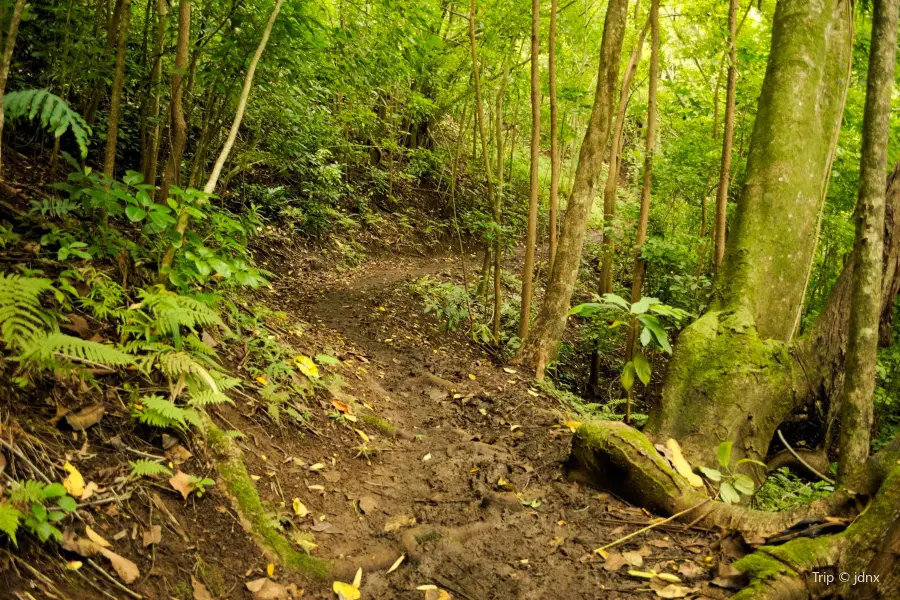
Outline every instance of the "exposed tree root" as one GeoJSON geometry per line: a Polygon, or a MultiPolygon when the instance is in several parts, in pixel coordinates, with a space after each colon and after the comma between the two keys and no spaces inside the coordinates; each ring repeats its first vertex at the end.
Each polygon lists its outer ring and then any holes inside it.
{"type": "MultiPolygon", "coordinates": [[[[707,497],[703,490],[693,487],[669,465],[644,435],[628,426],[617,422],[598,421],[583,424],[577,431],[573,439],[571,468],[588,481],[610,490],[626,500],[667,516],[683,511],[700,503],[707,497]]],[[[845,495],[834,494],[831,499],[781,513],[770,513],[717,502],[709,503],[685,515],[682,520],[690,522],[702,516],[699,522],[706,526],[716,526],[738,531],[755,537],[772,535],[807,517],[840,513],[844,511],[845,495]]]]}
{"type": "Polygon", "coordinates": [[[271,525],[255,485],[246,470],[240,449],[211,422],[207,420],[207,440],[211,449],[216,455],[216,463],[218,472],[224,485],[222,491],[231,497],[233,505],[241,520],[242,525],[266,553],[278,559],[284,567],[306,574],[325,576],[331,568],[330,563],[298,551],[294,548],[293,544],[271,525]]]}
{"type": "Polygon", "coordinates": [[[886,479],[870,505],[850,527],[840,534],[813,539],[801,538],[776,547],[763,547],[734,564],[734,566],[751,577],[751,584],[735,596],[736,600],[781,600],[793,598],[830,597],[875,599],[900,598],[900,467],[895,467],[886,479]]]}

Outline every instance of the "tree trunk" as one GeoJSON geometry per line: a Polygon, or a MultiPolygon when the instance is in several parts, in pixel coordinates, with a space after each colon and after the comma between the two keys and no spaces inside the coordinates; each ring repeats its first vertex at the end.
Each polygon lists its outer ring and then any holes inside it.
{"type": "Polygon", "coordinates": [[[881,312],[883,241],[885,206],[885,192],[883,176],[886,168],[898,26],[898,0],[875,0],[863,128],[859,190],[856,211],[856,230],[848,347],[844,368],[845,376],[842,405],[838,482],[848,487],[855,487],[861,476],[860,469],[869,454],[870,440],[874,409],[873,398],[876,376],[878,325],[881,312]]]}
{"type": "MultiPolygon", "coordinates": [[[[213,194],[221,172],[234,144],[247,104],[255,72],[268,41],[276,19],[282,7],[284,0],[276,0],[273,10],[262,34],[261,40],[249,65],[244,81],[235,116],[230,129],[229,134],[218,157],[208,180],[203,190],[205,194],[213,194]]],[[[167,279],[173,265],[176,248],[170,244],[161,262],[157,280],[162,282],[167,279]]],[[[182,208],[176,226],[176,231],[183,237],[189,222],[189,213],[182,208]]],[[[186,3],[190,0],[181,0],[186,3]]]]}
{"type": "MultiPolygon", "coordinates": [[[[651,30],[651,58],[648,91],[648,112],[643,176],[640,211],[634,249],[635,256],[632,282],[631,303],[638,302],[642,295],[642,288],[647,264],[642,257],[642,251],[647,235],[651,199],[653,164],[657,133],[657,92],[659,73],[660,34],[659,29],[659,0],[651,0],[650,16],[651,30]]],[[[629,332],[625,358],[626,362],[633,360],[637,338],[637,328],[633,327],[629,332]]],[[[628,400],[626,407],[625,423],[630,423],[631,413],[631,401],[634,387],[628,389],[628,400]]]]}
{"type": "Polygon", "coordinates": [[[131,0],[123,0],[119,31],[117,37],[117,47],[111,93],[104,163],[104,174],[108,177],[113,178],[115,165],[119,116],[121,111],[121,104],[124,82],[125,62],[131,13],[131,0]]]}
{"type": "Polygon", "coordinates": [[[153,54],[153,66],[151,72],[149,90],[151,97],[149,119],[151,128],[148,135],[147,143],[142,153],[142,167],[145,183],[155,186],[160,142],[161,125],[159,121],[160,109],[160,86],[162,67],[162,61],[168,17],[168,6],[166,0],[157,0],[157,21],[153,54]]]}
{"type": "Polygon", "coordinates": [[[726,228],[726,212],[731,166],[731,160],[735,123],[736,90],[737,84],[737,16],[739,0],[730,0],[728,23],[729,29],[728,71],[727,80],[725,122],[719,184],[717,193],[716,208],[715,253],[714,271],[718,272],[724,259],[726,228]]]}
{"type": "MultiPolygon", "coordinates": [[[[534,261],[537,233],[539,193],[540,127],[541,110],[539,61],[540,49],[539,37],[540,29],[540,0],[532,0],[531,65],[531,101],[532,127],[530,145],[530,190],[527,233],[521,296],[521,311],[519,329],[519,338],[524,339],[529,331],[531,315],[532,285],[534,273],[534,261]]],[[[551,227],[551,256],[555,251],[555,235],[551,227]]],[[[551,206],[552,220],[556,218],[556,207],[551,206]]],[[[555,98],[551,98],[552,107],[555,104],[555,98]]],[[[554,22],[556,17],[550,17],[554,22]]],[[[552,158],[554,166],[556,161],[552,158]]]]}
{"type": "Polygon", "coordinates": [[[551,8],[549,29],[548,66],[550,117],[551,152],[551,178],[548,217],[548,237],[549,253],[548,268],[552,270],[557,248],[558,210],[558,199],[561,159],[559,152],[558,109],[556,83],[556,30],[557,8],[558,0],[551,0],[551,8]]]}
{"type": "MultiPolygon", "coordinates": [[[[473,69],[473,77],[475,92],[475,110],[476,122],[482,150],[483,166],[485,174],[489,201],[493,212],[495,235],[499,237],[500,220],[498,207],[494,193],[484,120],[484,115],[478,59],[475,18],[476,14],[476,0],[470,0],[468,25],[473,69]]],[[[500,308],[497,304],[500,299],[495,289],[495,311],[499,314],[500,308]]],[[[482,282],[486,285],[487,277],[486,268],[482,268],[482,282]]],[[[484,265],[489,268],[489,247],[486,252],[484,265]]]]}
{"type": "Polygon", "coordinates": [[[580,149],[578,163],[550,281],[541,311],[520,349],[519,358],[533,369],[537,379],[541,380],[546,366],[555,352],[564,330],[572,294],[577,277],[586,229],[611,128],[613,101],[618,80],[619,65],[627,17],[627,0],[610,0],[606,15],[600,51],[600,59],[596,93],[588,127],[580,149]]]}
{"type": "Polygon", "coordinates": [[[495,128],[497,159],[496,168],[497,187],[495,199],[496,206],[494,216],[497,225],[493,251],[494,269],[494,304],[493,327],[492,331],[495,343],[499,345],[502,302],[502,293],[501,282],[502,272],[501,268],[502,250],[502,244],[500,222],[503,197],[503,171],[504,149],[503,124],[503,110],[504,98],[509,76],[508,64],[504,60],[501,82],[497,92],[495,104],[495,128]]]}
{"type": "Polygon", "coordinates": [[[169,187],[180,184],[181,163],[186,141],[186,124],[183,111],[184,73],[188,66],[189,56],[191,5],[189,0],[180,0],[179,7],[179,24],[175,58],[175,68],[176,72],[172,75],[169,112],[170,118],[170,148],[165,169],[157,195],[157,202],[164,203],[168,197],[169,187]]]}
{"type": "MultiPolygon", "coordinates": [[[[4,113],[2,105],[2,98],[4,94],[16,41],[17,33],[25,3],[25,0],[16,0],[13,10],[2,56],[2,62],[0,62],[0,142],[2,142],[2,134],[4,123],[4,113]]],[[[2,148],[2,143],[0,143],[0,148],[2,148]]],[[[0,176],[0,181],[2,181],[2,176],[0,176]]]]}
{"type": "Polygon", "coordinates": [[[604,190],[604,230],[600,287],[600,294],[612,292],[612,264],[614,256],[614,239],[605,233],[610,226],[615,215],[618,180],[621,169],[621,155],[624,142],[624,127],[631,84],[641,59],[642,51],[646,35],[650,27],[650,18],[648,17],[635,44],[624,75],[620,92],[615,128],[610,151],[608,175],[604,190]]]}
{"type": "Polygon", "coordinates": [[[840,127],[852,49],[852,14],[849,0],[782,0],[776,7],[771,51],[749,153],[745,185],[711,304],[706,313],[682,332],[664,380],[661,403],[652,410],[646,433],[658,439],[674,438],[681,441],[687,455],[701,464],[715,464],[715,449],[720,441],[734,441],[734,457],[763,460],[776,429],[810,388],[802,359],[796,361],[788,345],[802,301],[806,281],[796,276],[797,264],[806,265],[813,255],[824,196],[823,182],[831,168],[833,141],[840,127]]]}

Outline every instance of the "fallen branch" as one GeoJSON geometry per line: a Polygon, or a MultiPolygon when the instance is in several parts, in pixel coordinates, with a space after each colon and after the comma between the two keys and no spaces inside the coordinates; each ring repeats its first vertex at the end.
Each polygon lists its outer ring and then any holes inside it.
{"type": "Polygon", "coordinates": [[[704,505],[712,499],[706,498],[705,500],[693,506],[679,512],[667,518],[649,525],[643,528],[622,537],[594,551],[595,552],[599,553],[630,539],[640,534],[651,530],[674,520],[704,505]]]}
{"type": "Polygon", "coordinates": [[[791,454],[797,460],[812,473],[817,476],[822,480],[834,486],[835,481],[822,474],[803,459],[788,443],[779,428],[777,432],[778,437],[785,447],[791,454]]]}

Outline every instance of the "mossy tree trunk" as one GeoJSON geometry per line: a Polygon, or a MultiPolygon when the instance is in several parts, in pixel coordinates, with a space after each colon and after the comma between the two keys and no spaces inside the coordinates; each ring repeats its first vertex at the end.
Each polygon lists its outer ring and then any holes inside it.
{"type": "Polygon", "coordinates": [[[734,458],[764,459],[776,429],[810,390],[810,384],[795,351],[797,344],[790,343],[798,323],[806,286],[806,272],[815,251],[827,179],[842,118],[852,47],[852,7],[849,0],[781,0],[776,7],[769,62],[760,99],[748,159],[745,184],[709,311],[682,332],[664,382],[661,403],[652,412],[646,433],[659,439],[680,439],[689,458],[704,464],[715,464],[715,450],[720,441],[734,441],[734,458]],[[805,276],[797,277],[798,265],[805,276]]]}
{"type": "Polygon", "coordinates": [[[542,380],[545,368],[550,361],[562,336],[578,271],[588,221],[610,133],[624,34],[627,18],[627,0],[609,0],[600,51],[600,61],[596,92],[589,123],[579,154],[578,163],[547,291],[540,313],[521,346],[519,360],[533,368],[536,377],[542,380]]]}

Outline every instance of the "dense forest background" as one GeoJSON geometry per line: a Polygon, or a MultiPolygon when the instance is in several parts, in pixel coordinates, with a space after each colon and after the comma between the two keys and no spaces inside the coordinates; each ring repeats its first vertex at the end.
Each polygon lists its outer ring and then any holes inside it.
{"type": "MultiPolygon", "coordinates": [[[[338,371],[348,355],[290,320],[282,299],[300,295],[319,310],[360,310],[366,295],[330,296],[328,306],[308,300],[374,264],[390,280],[393,260],[447,258],[446,269],[420,267],[402,292],[442,335],[507,374],[528,373],[528,394],[560,404],[574,437],[574,460],[595,469],[586,421],[596,419],[643,427],[680,475],[697,487],[661,444],[678,438],[694,465],[720,463],[704,485],[729,508],[811,511],[828,497],[828,515],[858,513],[860,489],[873,498],[885,478],[863,482],[847,466],[895,453],[900,429],[900,345],[894,317],[900,274],[900,120],[888,102],[897,89],[877,35],[897,1],[685,0],[468,0],[12,0],[0,6],[0,262],[0,337],[5,353],[0,431],[15,431],[42,399],[54,398],[58,421],[65,415],[58,399],[84,393],[100,405],[117,395],[134,446],[176,431],[187,446],[195,429],[227,456],[242,433],[213,411],[247,401],[257,422],[310,429],[318,397],[329,425],[365,441],[354,458],[370,459],[369,434],[359,429],[338,371]],[[803,46],[819,79],[788,90],[782,56],[803,46]],[[797,155],[778,180],[761,166],[760,147],[797,155]],[[820,123],[785,117],[792,101],[821,117],[820,123]],[[696,419],[727,421],[720,431],[698,431],[696,419]],[[803,204],[808,185],[822,192],[822,204],[803,204]],[[864,294],[877,262],[880,294],[864,294]],[[865,327],[879,332],[866,355],[865,327]],[[865,234],[877,229],[877,250],[865,234]]],[[[76,508],[28,515],[23,510],[64,495],[40,469],[70,469],[35,458],[24,471],[37,486],[29,496],[16,475],[8,500],[0,487],[0,531],[63,540],[48,513],[66,519],[76,508]]],[[[704,503],[679,483],[654,497],[623,493],[625,499],[664,513],[683,515],[704,503]]],[[[703,517],[716,526],[773,533],[797,511],[770,518],[716,509],[703,517]]],[[[130,466],[129,481],[172,474],[170,465],[145,448],[130,466]]],[[[636,470],[643,447],[636,443],[612,462],[636,470]]],[[[183,499],[200,497],[214,480],[192,475],[183,499]]],[[[451,400],[471,398],[448,384],[451,400]]],[[[396,336],[381,328],[383,344],[396,336]]]]}

